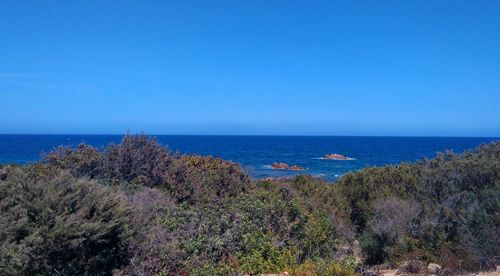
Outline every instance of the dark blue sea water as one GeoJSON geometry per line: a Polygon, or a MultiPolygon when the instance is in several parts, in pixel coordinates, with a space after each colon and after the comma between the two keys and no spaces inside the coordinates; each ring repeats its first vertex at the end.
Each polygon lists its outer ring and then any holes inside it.
{"type": "MultiPolygon", "coordinates": [[[[171,150],[183,153],[194,153],[204,155],[211,155],[238,162],[256,178],[286,176],[296,174],[297,172],[271,170],[270,165],[274,162],[282,162],[307,168],[306,173],[323,177],[329,180],[333,180],[349,171],[359,170],[367,166],[379,166],[407,161],[412,162],[425,157],[432,158],[437,152],[449,149],[459,153],[476,147],[482,143],[487,143],[500,138],[442,138],[420,137],[327,137],[297,136],[156,136],[159,142],[168,146],[171,150]],[[348,161],[322,160],[319,158],[328,153],[337,153],[347,155],[356,159],[348,161]]],[[[110,142],[120,143],[122,136],[104,135],[0,135],[0,163],[25,163],[39,160],[42,152],[47,152],[59,145],[75,146],[81,143],[87,143],[103,149],[110,142]]]]}

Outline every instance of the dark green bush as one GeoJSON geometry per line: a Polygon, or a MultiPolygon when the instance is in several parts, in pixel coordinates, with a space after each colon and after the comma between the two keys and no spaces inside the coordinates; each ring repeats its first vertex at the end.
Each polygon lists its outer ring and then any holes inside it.
{"type": "Polygon", "coordinates": [[[10,173],[7,181],[0,181],[0,258],[0,275],[66,274],[110,274],[112,270],[126,264],[127,260],[125,253],[126,226],[124,224],[124,208],[118,197],[107,189],[93,182],[76,179],[66,173],[53,176],[50,180],[34,178],[20,168],[10,173]]]}
{"type": "Polygon", "coordinates": [[[359,172],[348,174],[339,181],[339,190],[348,201],[351,209],[350,216],[358,228],[359,234],[363,235],[362,243],[367,263],[380,263],[385,262],[394,263],[406,258],[415,257],[428,261],[447,263],[457,269],[474,269],[495,266],[500,243],[500,214],[500,142],[480,146],[476,151],[471,151],[460,155],[449,152],[439,154],[433,159],[421,161],[414,164],[405,164],[380,168],[370,168],[359,172]],[[397,203],[391,208],[379,208],[381,203],[390,200],[397,203]],[[402,202],[413,202],[411,206],[402,202]],[[405,221],[411,217],[415,218],[411,221],[405,221]]]}

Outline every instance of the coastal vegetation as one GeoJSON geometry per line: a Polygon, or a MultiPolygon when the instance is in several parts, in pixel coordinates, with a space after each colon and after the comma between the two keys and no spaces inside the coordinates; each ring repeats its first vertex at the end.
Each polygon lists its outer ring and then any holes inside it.
{"type": "Polygon", "coordinates": [[[76,148],[60,147],[45,155],[41,162],[20,166],[8,165],[0,166],[0,275],[74,274],[103,275],[227,275],[289,272],[294,275],[354,275],[371,266],[397,266],[406,261],[424,264],[439,263],[445,273],[493,268],[500,261],[500,142],[483,145],[475,150],[460,154],[449,152],[441,153],[432,159],[392,166],[370,168],[346,174],[335,184],[305,175],[282,179],[252,180],[237,164],[217,158],[175,153],[160,145],[155,139],[145,135],[126,135],[120,144],[113,144],[101,150],[88,145],[80,145],[76,148]]]}

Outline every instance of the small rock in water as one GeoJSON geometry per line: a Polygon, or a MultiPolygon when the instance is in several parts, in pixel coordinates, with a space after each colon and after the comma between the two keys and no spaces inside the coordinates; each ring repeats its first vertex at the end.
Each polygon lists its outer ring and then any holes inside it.
{"type": "Polygon", "coordinates": [[[301,171],[305,169],[301,167],[296,165],[292,165],[294,166],[290,166],[289,169],[292,170],[297,171],[301,171]]]}
{"type": "Polygon", "coordinates": [[[306,170],[302,167],[297,165],[293,165],[291,166],[285,163],[273,163],[271,167],[274,169],[285,170],[299,171],[306,170]]]}
{"type": "Polygon", "coordinates": [[[273,163],[272,166],[273,169],[286,169],[290,166],[288,164],[284,163],[273,163]]]}
{"type": "Polygon", "coordinates": [[[350,160],[353,158],[343,155],[334,153],[332,154],[327,154],[323,157],[324,159],[333,160],[350,160]]]}

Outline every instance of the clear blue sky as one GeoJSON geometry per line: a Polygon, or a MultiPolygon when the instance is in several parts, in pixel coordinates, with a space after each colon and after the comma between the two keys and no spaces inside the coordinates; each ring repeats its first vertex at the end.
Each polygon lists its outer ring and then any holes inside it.
{"type": "Polygon", "coordinates": [[[461,136],[500,136],[500,0],[461,1],[455,0],[373,1],[255,1],[128,1],[82,0],[78,1],[2,0],[0,4],[0,133],[121,133],[143,131],[154,134],[400,135],[461,136]]]}

